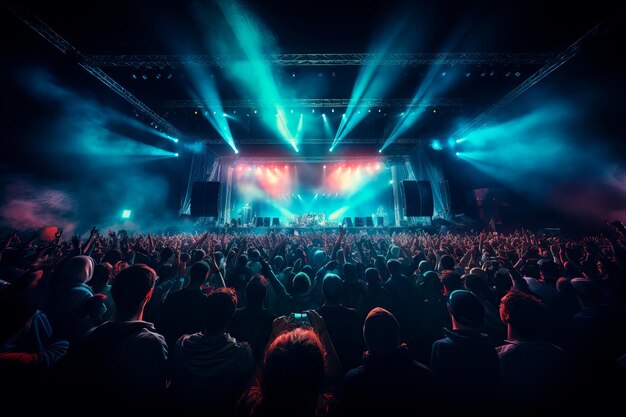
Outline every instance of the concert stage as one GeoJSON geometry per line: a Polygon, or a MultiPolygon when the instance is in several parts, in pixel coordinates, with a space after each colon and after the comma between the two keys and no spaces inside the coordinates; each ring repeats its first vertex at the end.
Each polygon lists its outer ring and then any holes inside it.
{"type": "MultiPolygon", "coordinates": [[[[208,227],[203,230],[218,234],[225,232],[231,233],[254,234],[260,234],[279,233],[283,234],[294,235],[309,233],[320,233],[331,234],[340,230],[337,226],[329,227],[282,227],[208,227]]],[[[409,231],[423,230],[431,233],[436,231],[436,228],[432,226],[422,226],[412,225],[410,226],[403,226],[397,227],[393,226],[375,227],[348,227],[344,228],[347,234],[358,234],[399,233],[409,231]]]]}

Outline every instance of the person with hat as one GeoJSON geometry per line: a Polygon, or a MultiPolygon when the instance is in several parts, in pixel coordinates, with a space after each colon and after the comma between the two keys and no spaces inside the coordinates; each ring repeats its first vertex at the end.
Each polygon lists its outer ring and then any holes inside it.
{"type": "Polygon", "coordinates": [[[433,376],[428,367],[411,359],[407,346],[401,343],[401,334],[400,327],[394,315],[382,308],[378,307],[370,311],[363,327],[363,335],[367,349],[361,366],[349,371],[344,379],[343,403],[345,416],[391,415],[395,416],[414,415],[417,409],[430,409],[436,402],[433,376]]]}
{"type": "Polygon", "coordinates": [[[440,386],[448,391],[452,390],[449,400],[453,406],[475,406],[489,403],[495,405],[489,398],[497,396],[501,376],[498,356],[494,346],[487,335],[479,332],[484,323],[485,311],[479,299],[469,291],[457,290],[450,294],[447,304],[452,323],[452,330],[445,328],[443,330],[446,337],[433,343],[431,353],[431,368],[440,386]]]}

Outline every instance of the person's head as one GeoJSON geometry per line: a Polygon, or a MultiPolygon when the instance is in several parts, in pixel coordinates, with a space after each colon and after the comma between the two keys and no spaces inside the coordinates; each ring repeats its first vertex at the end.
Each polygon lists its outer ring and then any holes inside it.
{"type": "Polygon", "coordinates": [[[112,279],[113,270],[110,264],[102,263],[95,266],[92,278],[89,282],[90,287],[91,286],[94,293],[98,293],[102,292],[112,279]]]}
{"type": "Polygon", "coordinates": [[[446,270],[453,270],[455,265],[455,262],[453,257],[449,255],[443,255],[440,260],[440,264],[441,270],[445,271],[446,270]]]}
{"type": "Polygon", "coordinates": [[[472,330],[480,329],[483,325],[485,313],[483,305],[475,295],[469,291],[463,290],[456,290],[451,293],[448,302],[448,310],[451,316],[454,331],[455,330],[473,329],[472,330]]]}
{"type": "Polygon", "coordinates": [[[284,259],[282,256],[278,255],[276,257],[275,255],[273,262],[273,266],[274,268],[277,272],[281,270],[284,263],[284,259]]]}
{"type": "Polygon", "coordinates": [[[445,271],[441,277],[441,281],[444,287],[444,294],[447,295],[451,294],[453,291],[463,289],[463,283],[461,277],[458,273],[451,271],[445,271]]]}
{"type": "Polygon", "coordinates": [[[309,277],[310,278],[315,276],[315,274],[312,267],[310,265],[306,265],[301,268],[301,272],[302,272],[308,275],[309,277]]]}
{"type": "Polygon", "coordinates": [[[357,276],[357,270],[354,264],[350,262],[346,262],[343,266],[343,273],[345,280],[351,282],[356,280],[357,276]]]}
{"type": "Polygon", "coordinates": [[[258,262],[260,257],[260,252],[256,249],[252,249],[254,250],[249,251],[249,254],[250,262],[258,262]]]}
{"type": "Polygon", "coordinates": [[[306,409],[315,412],[324,377],[326,358],[326,351],[318,336],[312,328],[295,328],[276,337],[268,346],[265,353],[264,364],[261,381],[261,389],[263,402],[271,409],[296,410],[306,409]]]}
{"type": "Polygon", "coordinates": [[[400,253],[400,249],[398,246],[392,245],[390,249],[390,253],[392,258],[396,259],[399,257],[400,253]]]}
{"type": "Polygon", "coordinates": [[[201,249],[196,249],[193,254],[193,255],[190,260],[190,263],[194,263],[203,260],[206,255],[205,251],[201,249]]]}
{"type": "Polygon", "coordinates": [[[320,267],[324,265],[326,261],[326,253],[321,250],[317,250],[314,254],[314,262],[315,266],[319,268],[320,267]]]}
{"type": "Polygon", "coordinates": [[[520,269],[520,272],[523,277],[529,277],[537,279],[541,278],[540,277],[539,269],[537,265],[527,264],[520,269]]]}
{"type": "Polygon", "coordinates": [[[370,311],[365,321],[363,329],[363,334],[366,345],[369,352],[374,352],[387,353],[395,351],[398,347],[400,343],[400,328],[398,323],[394,316],[388,311],[380,307],[376,307],[370,311]]]}
{"type": "Polygon", "coordinates": [[[418,267],[418,271],[423,274],[427,272],[428,271],[432,271],[433,269],[429,262],[426,260],[422,260],[421,262],[420,260],[418,267]]]}
{"type": "Polygon", "coordinates": [[[119,272],[113,281],[111,289],[111,294],[116,306],[116,317],[120,320],[129,320],[138,315],[141,320],[143,308],[150,298],[152,294],[156,278],[156,272],[151,268],[144,264],[136,264],[119,272]]]}
{"type": "Polygon", "coordinates": [[[481,279],[482,279],[484,283],[488,283],[488,275],[486,271],[481,268],[477,267],[475,267],[470,270],[470,274],[480,278],[481,279]]]}
{"type": "Polygon", "coordinates": [[[512,278],[508,270],[504,268],[499,268],[494,275],[494,283],[495,287],[499,294],[503,294],[509,291],[513,286],[512,278]]]}
{"type": "Polygon", "coordinates": [[[176,272],[175,269],[172,264],[168,263],[166,263],[157,267],[155,271],[156,271],[158,278],[160,283],[163,282],[167,281],[173,278],[176,272]]]}
{"type": "Polygon", "coordinates": [[[557,280],[559,277],[560,271],[558,265],[554,261],[546,259],[541,259],[543,260],[538,261],[538,265],[541,276],[545,281],[555,285],[557,280]]]}
{"type": "Polygon", "coordinates": [[[190,281],[189,286],[193,288],[200,288],[204,283],[208,277],[210,269],[209,265],[203,261],[198,261],[191,266],[190,271],[190,281]]]}
{"type": "Polygon", "coordinates": [[[163,264],[164,263],[168,262],[173,255],[174,253],[173,249],[169,247],[166,247],[162,249],[160,253],[160,260],[163,264]]]}
{"type": "Polygon", "coordinates": [[[368,286],[373,287],[378,287],[383,284],[382,283],[382,279],[377,269],[375,268],[368,268],[365,272],[365,278],[368,284],[368,286]]]}
{"type": "Polygon", "coordinates": [[[436,272],[432,271],[427,271],[424,275],[420,287],[423,291],[425,297],[430,298],[441,296],[443,292],[443,286],[439,277],[436,272]]]}
{"type": "Polygon", "coordinates": [[[309,291],[311,287],[311,283],[310,279],[307,274],[302,272],[298,272],[294,277],[292,282],[292,286],[295,294],[304,294],[309,291]]]}
{"type": "Polygon", "coordinates": [[[587,305],[600,303],[604,295],[601,287],[595,282],[586,278],[582,278],[578,277],[580,278],[575,278],[570,281],[571,285],[573,288],[579,301],[583,307],[587,305]]]}
{"type": "Polygon", "coordinates": [[[234,288],[220,287],[212,290],[206,297],[205,303],[206,307],[206,313],[204,329],[204,333],[214,335],[224,333],[235,313],[237,305],[237,296],[234,288]]]}
{"type": "Polygon", "coordinates": [[[541,301],[533,295],[517,290],[513,289],[502,297],[500,305],[500,317],[503,323],[510,328],[508,337],[528,341],[534,341],[541,340],[545,335],[545,331],[548,319],[548,313],[541,301]]]}
{"type": "Polygon", "coordinates": [[[324,277],[322,286],[325,299],[327,304],[339,304],[343,284],[341,278],[335,274],[328,274],[324,277]]]}
{"type": "Polygon", "coordinates": [[[114,265],[123,259],[123,255],[119,249],[112,249],[107,252],[102,260],[103,264],[105,262],[114,265]]]}
{"type": "Polygon", "coordinates": [[[391,274],[392,275],[396,275],[400,274],[401,267],[401,263],[397,260],[395,259],[391,259],[387,261],[387,267],[391,274]]]}
{"type": "Polygon", "coordinates": [[[478,295],[486,291],[488,291],[488,287],[485,281],[480,277],[471,273],[466,275],[465,275],[463,280],[465,288],[475,294],[478,295]]]}
{"type": "Polygon", "coordinates": [[[237,260],[237,265],[240,267],[244,267],[248,264],[249,260],[247,256],[244,254],[240,254],[237,260]]]}
{"type": "Polygon", "coordinates": [[[60,276],[61,282],[70,284],[85,284],[92,278],[94,267],[94,262],[92,258],[84,255],[78,255],[80,256],[75,256],[67,260],[62,267],[60,276]]]}
{"type": "Polygon", "coordinates": [[[267,296],[268,283],[266,279],[261,275],[256,275],[250,279],[245,288],[245,293],[248,306],[259,307],[263,306],[263,304],[267,296]]]}

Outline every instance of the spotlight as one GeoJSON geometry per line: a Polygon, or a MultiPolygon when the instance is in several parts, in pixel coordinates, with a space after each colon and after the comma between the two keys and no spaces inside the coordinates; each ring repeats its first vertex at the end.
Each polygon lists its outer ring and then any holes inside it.
{"type": "Polygon", "coordinates": [[[236,114],[236,110],[233,110],[233,114],[236,114]]]}
{"type": "Polygon", "coordinates": [[[390,179],[389,184],[393,184],[394,182],[395,181],[391,180],[390,179]]]}
{"type": "Polygon", "coordinates": [[[380,114],[381,110],[381,109],[379,109],[378,111],[380,114]]]}
{"type": "Polygon", "coordinates": [[[312,113],[315,113],[315,109],[312,109],[312,113]]]}
{"type": "Polygon", "coordinates": [[[131,77],[134,79],[137,79],[137,75],[134,73],[132,75],[131,73],[131,77]]]}
{"type": "Polygon", "coordinates": [[[255,114],[257,114],[257,110],[256,109],[252,112],[255,114]]]}
{"type": "Polygon", "coordinates": [[[329,152],[332,152],[333,151],[333,147],[332,146],[329,150],[329,152]]]}
{"type": "Polygon", "coordinates": [[[345,118],[345,113],[343,113],[342,116],[342,118],[345,118]]]}
{"type": "Polygon", "coordinates": [[[368,113],[371,113],[371,109],[368,109],[368,113]]]}
{"type": "Polygon", "coordinates": [[[145,74],[142,74],[142,78],[143,80],[147,80],[148,78],[149,77],[145,74]]]}
{"type": "Polygon", "coordinates": [[[495,71],[493,70],[488,74],[492,77],[495,75],[495,71]]]}
{"type": "Polygon", "coordinates": [[[471,76],[471,73],[469,72],[465,72],[465,77],[467,78],[471,76]]]}
{"type": "Polygon", "coordinates": [[[292,108],[290,112],[293,114],[294,112],[292,108]]]}
{"type": "Polygon", "coordinates": [[[521,76],[521,72],[517,71],[514,75],[517,77],[521,76]]]}
{"type": "Polygon", "coordinates": [[[296,75],[294,71],[292,74],[292,77],[295,77],[296,75]]]}
{"type": "Polygon", "coordinates": [[[461,153],[460,152],[456,152],[455,154],[457,157],[460,156],[461,153]]]}
{"type": "Polygon", "coordinates": [[[437,109],[433,109],[432,111],[433,113],[437,113],[437,109]]]}
{"type": "Polygon", "coordinates": [[[380,149],[379,148],[378,153],[382,153],[382,149],[380,149]]]}
{"type": "Polygon", "coordinates": [[[194,115],[198,115],[198,111],[196,109],[194,112],[194,115]]]}
{"type": "Polygon", "coordinates": [[[177,157],[179,156],[179,153],[175,153],[174,156],[177,157]]]}
{"type": "Polygon", "coordinates": [[[335,112],[334,108],[330,110],[332,111],[330,112],[334,113],[335,112]]]}
{"type": "Polygon", "coordinates": [[[122,211],[121,218],[126,219],[130,218],[132,211],[128,209],[125,209],[122,211]]]}
{"type": "Polygon", "coordinates": [[[399,115],[403,116],[404,114],[404,112],[403,112],[399,115]]]}
{"type": "Polygon", "coordinates": [[[447,72],[445,72],[445,71],[441,73],[441,76],[444,77],[446,76],[447,72]]]}
{"type": "Polygon", "coordinates": [[[234,149],[235,154],[238,154],[240,152],[236,149],[234,149]]]}
{"type": "Polygon", "coordinates": [[[223,113],[223,117],[226,117],[228,115],[225,113],[223,113]]]}
{"type": "Polygon", "coordinates": [[[157,73],[155,77],[157,78],[155,79],[161,79],[161,74],[159,73],[157,73]]]}
{"type": "Polygon", "coordinates": [[[325,165],[322,167],[325,169],[328,167],[325,165]]]}
{"type": "Polygon", "coordinates": [[[180,142],[179,141],[179,139],[175,138],[172,140],[176,143],[180,142]]]}

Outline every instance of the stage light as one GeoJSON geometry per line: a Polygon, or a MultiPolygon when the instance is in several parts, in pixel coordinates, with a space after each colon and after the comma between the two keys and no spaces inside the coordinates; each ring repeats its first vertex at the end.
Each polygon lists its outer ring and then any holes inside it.
{"type": "Polygon", "coordinates": [[[133,79],[137,79],[137,75],[133,73],[131,76],[133,79]]]}
{"type": "Polygon", "coordinates": [[[495,75],[495,71],[493,70],[488,74],[492,77],[495,75]]]}
{"type": "Polygon", "coordinates": [[[213,111],[213,115],[216,115],[216,111],[213,111]]]}
{"type": "Polygon", "coordinates": [[[460,152],[456,152],[455,154],[456,156],[460,156],[462,154],[460,152]]]}
{"type": "Polygon", "coordinates": [[[291,112],[293,115],[294,111],[292,108],[290,112],[291,112]]]}
{"type": "Polygon", "coordinates": [[[180,142],[179,141],[179,139],[175,138],[172,140],[176,143],[180,142]]]}
{"type": "Polygon", "coordinates": [[[128,209],[125,209],[122,211],[121,218],[126,219],[130,218],[132,211],[128,209]]]}
{"type": "Polygon", "coordinates": [[[378,153],[382,153],[382,149],[380,149],[379,148],[378,153]]]}
{"type": "Polygon", "coordinates": [[[235,154],[238,154],[239,153],[238,149],[234,149],[235,154]]]}
{"type": "Polygon", "coordinates": [[[328,167],[325,165],[322,167],[325,169],[328,167]]]}
{"type": "Polygon", "coordinates": [[[312,109],[312,113],[315,113],[315,109],[312,109]]]}
{"type": "Polygon", "coordinates": [[[390,180],[389,183],[392,184],[395,182],[392,180],[390,180]]]}
{"type": "Polygon", "coordinates": [[[345,113],[343,113],[342,116],[342,118],[345,118],[345,113]]]}
{"type": "Polygon", "coordinates": [[[177,157],[179,156],[179,153],[175,153],[174,156],[177,157]]]}
{"type": "Polygon", "coordinates": [[[142,77],[143,80],[147,80],[148,78],[149,77],[145,74],[143,74],[142,77]]]}
{"type": "Polygon", "coordinates": [[[159,73],[157,73],[155,77],[157,78],[155,79],[161,79],[161,74],[159,73]]]}
{"type": "Polygon", "coordinates": [[[480,75],[481,77],[485,77],[486,73],[485,72],[481,72],[480,75]]]}
{"type": "Polygon", "coordinates": [[[461,138],[459,139],[458,139],[455,141],[457,144],[462,142],[466,140],[465,138],[461,138]]]}
{"type": "Polygon", "coordinates": [[[447,72],[445,72],[445,71],[441,73],[441,76],[444,77],[446,76],[447,72]]]}
{"type": "Polygon", "coordinates": [[[294,71],[292,74],[292,77],[295,77],[296,75],[294,71]]]}
{"type": "Polygon", "coordinates": [[[252,167],[249,166],[248,168],[248,172],[252,171],[252,167]]]}
{"type": "Polygon", "coordinates": [[[381,110],[381,109],[379,109],[378,111],[380,114],[381,110]]]}
{"type": "Polygon", "coordinates": [[[511,74],[510,70],[509,72],[508,70],[505,74],[505,77],[509,77],[511,74]]]}
{"type": "Polygon", "coordinates": [[[196,109],[194,112],[194,115],[198,115],[198,111],[196,109]]]}
{"type": "Polygon", "coordinates": [[[238,167],[238,171],[242,171],[243,168],[240,166],[238,167]]]}
{"type": "Polygon", "coordinates": [[[514,75],[517,77],[521,76],[521,72],[517,71],[514,75]]]}
{"type": "Polygon", "coordinates": [[[380,170],[381,169],[381,165],[382,164],[378,163],[376,165],[376,170],[380,170]]]}
{"type": "Polygon", "coordinates": [[[433,113],[437,113],[437,109],[433,109],[432,112],[433,113]]]}
{"type": "Polygon", "coordinates": [[[404,112],[403,112],[399,115],[403,116],[404,114],[404,112]]]}
{"type": "Polygon", "coordinates": [[[233,110],[233,114],[236,114],[236,110],[233,110]]]}
{"type": "Polygon", "coordinates": [[[335,112],[334,108],[330,110],[332,111],[330,112],[334,113],[335,112]]]}
{"type": "Polygon", "coordinates": [[[169,73],[166,78],[169,80],[173,78],[173,75],[170,73],[169,73]]]}
{"type": "Polygon", "coordinates": [[[471,73],[469,72],[465,72],[465,77],[467,78],[471,76],[471,73]]]}
{"type": "Polygon", "coordinates": [[[333,151],[333,147],[332,146],[329,150],[329,152],[332,152],[333,151]]]}
{"type": "Polygon", "coordinates": [[[439,151],[443,149],[443,147],[440,141],[436,139],[432,141],[431,144],[432,149],[439,151]]]}
{"type": "Polygon", "coordinates": [[[257,114],[257,110],[256,109],[252,112],[255,114],[257,114]]]}
{"type": "Polygon", "coordinates": [[[227,117],[227,114],[225,113],[223,113],[223,117],[227,117]]]}
{"type": "Polygon", "coordinates": [[[371,113],[371,109],[368,109],[368,113],[371,113]]]}

